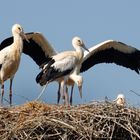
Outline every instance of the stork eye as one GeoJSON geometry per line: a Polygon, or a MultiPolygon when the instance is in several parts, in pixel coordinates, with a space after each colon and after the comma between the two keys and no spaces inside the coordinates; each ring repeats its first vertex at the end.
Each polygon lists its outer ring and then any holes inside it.
{"type": "Polygon", "coordinates": [[[81,44],[81,40],[78,40],[78,44],[81,44]]]}
{"type": "Polygon", "coordinates": [[[21,28],[19,27],[18,28],[21,32],[21,28]]]}

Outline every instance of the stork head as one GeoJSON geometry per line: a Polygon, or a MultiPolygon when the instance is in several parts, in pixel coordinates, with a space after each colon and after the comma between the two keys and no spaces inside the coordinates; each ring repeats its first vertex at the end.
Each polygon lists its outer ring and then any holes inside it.
{"type": "Polygon", "coordinates": [[[72,44],[76,50],[77,47],[81,47],[89,52],[89,51],[86,47],[82,39],[76,36],[76,38],[75,36],[72,40],[72,44]]]}
{"type": "Polygon", "coordinates": [[[117,99],[115,100],[117,105],[122,106],[126,105],[125,104],[125,96],[122,94],[118,94],[117,99]]]}
{"type": "Polygon", "coordinates": [[[21,25],[17,24],[14,24],[12,28],[12,30],[13,36],[18,34],[19,35],[24,39],[25,39],[29,42],[25,34],[24,35],[24,31],[21,25]]]}

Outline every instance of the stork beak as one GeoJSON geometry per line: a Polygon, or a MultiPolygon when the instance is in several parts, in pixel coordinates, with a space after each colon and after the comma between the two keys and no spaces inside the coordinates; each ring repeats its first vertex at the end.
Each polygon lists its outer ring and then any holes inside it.
{"type": "Polygon", "coordinates": [[[22,31],[21,35],[23,38],[24,39],[29,43],[29,41],[25,33],[23,32],[22,31]]]}
{"type": "Polygon", "coordinates": [[[83,48],[84,49],[89,52],[89,51],[86,47],[84,43],[83,44],[82,46],[83,48]]]}
{"type": "Polygon", "coordinates": [[[81,99],[82,97],[82,86],[78,86],[80,95],[81,99]]]}

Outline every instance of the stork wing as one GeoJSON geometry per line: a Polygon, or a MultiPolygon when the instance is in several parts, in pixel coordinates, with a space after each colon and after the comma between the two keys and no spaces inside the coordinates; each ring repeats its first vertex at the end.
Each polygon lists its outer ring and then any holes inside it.
{"type": "Polygon", "coordinates": [[[69,56],[65,57],[66,58],[59,60],[61,61],[56,61],[56,62],[52,64],[52,68],[53,66],[55,70],[56,69],[58,71],[62,72],[73,69],[75,66],[76,68],[76,57],[74,56],[69,56]]]}
{"type": "Polygon", "coordinates": [[[42,85],[48,81],[50,81],[48,82],[58,79],[56,78],[60,78],[70,74],[74,69],[76,64],[76,57],[72,56],[69,56],[65,57],[65,58],[58,61],[56,61],[53,59],[50,61],[49,62],[47,66],[43,68],[43,70],[37,75],[36,79],[37,83],[39,83],[42,85]],[[44,82],[42,83],[39,82],[44,82]]]}
{"type": "MultiPolygon", "coordinates": [[[[23,53],[30,56],[36,63],[36,64],[40,66],[44,63],[49,63],[47,62],[51,59],[49,58],[57,53],[56,52],[53,47],[52,47],[48,41],[41,33],[35,32],[29,32],[31,33],[26,33],[26,36],[29,41],[28,43],[24,38],[23,41],[23,53]]],[[[2,43],[0,45],[0,50],[1,50],[6,47],[12,44],[13,42],[13,37],[10,37],[2,41],[2,43]]]]}
{"type": "Polygon", "coordinates": [[[100,63],[114,63],[123,66],[132,70],[134,70],[138,73],[139,73],[140,67],[140,51],[133,47],[127,45],[121,42],[116,41],[112,40],[109,40],[105,41],[92,47],[89,49],[89,53],[85,52],[84,51],[84,56],[82,64],[80,71],[81,72],[83,72],[87,70],[93,66],[100,63]]]}
{"type": "Polygon", "coordinates": [[[10,37],[6,39],[1,42],[0,47],[0,51],[6,47],[12,44],[13,42],[13,37],[10,37]]]}
{"type": "Polygon", "coordinates": [[[33,33],[28,33],[26,34],[27,38],[29,41],[28,43],[25,39],[23,42],[24,43],[23,46],[23,53],[27,54],[28,55],[35,61],[37,65],[41,66],[42,64],[47,63],[50,61],[50,57],[56,54],[56,52],[52,46],[50,44],[46,38],[40,33],[35,32],[33,33]]]}

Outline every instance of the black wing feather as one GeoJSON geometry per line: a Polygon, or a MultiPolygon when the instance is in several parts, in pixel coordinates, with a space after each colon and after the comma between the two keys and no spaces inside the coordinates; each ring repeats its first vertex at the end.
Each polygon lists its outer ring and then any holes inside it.
{"type": "Polygon", "coordinates": [[[56,80],[56,79],[69,74],[72,72],[73,68],[65,70],[66,71],[62,71],[58,69],[55,69],[55,67],[51,65],[55,62],[54,59],[53,59],[50,61],[49,62],[45,69],[44,69],[38,74],[36,78],[36,82],[40,84],[42,86],[46,84],[48,82],[50,82],[56,80]]]}
{"type": "Polygon", "coordinates": [[[40,45],[39,47],[39,44],[35,42],[32,38],[32,37],[28,38],[28,36],[29,35],[34,34],[34,32],[29,32],[31,33],[26,33],[26,35],[29,41],[28,43],[24,38],[23,43],[23,53],[29,56],[35,61],[38,66],[42,66],[41,65],[46,63],[50,61],[50,58],[46,56],[44,51],[42,49],[40,45]]]}
{"type": "Polygon", "coordinates": [[[0,47],[0,51],[6,47],[12,44],[13,42],[13,37],[10,37],[6,39],[1,42],[0,47]]]}
{"type": "MultiPolygon", "coordinates": [[[[1,42],[0,46],[0,50],[1,50],[6,47],[12,44],[13,42],[13,37],[10,37],[5,39],[1,42]]],[[[26,35],[33,34],[33,32],[29,32],[31,33],[26,33],[26,35]]]]}
{"type": "Polygon", "coordinates": [[[127,68],[131,68],[129,69],[134,70],[138,73],[139,73],[140,67],[140,51],[138,50],[135,51],[131,53],[127,53],[121,52],[113,48],[108,48],[108,49],[100,51],[95,53],[83,62],[81,67],[80,72],[83,72],[87,70],[97,64],[102,63],[113,63],[123,66],[127,68]]]}
{"type": "Polygon", "coordinates": [[[45,53],[39,45],[31,38],[31,40],[30,38],[28,43],[25,39],[23,42],[23,53],[30,56],[36,63],[39,67],[40,66],[44,63],[46,63],[50,61],[50,58],[46,56],[45,57],[45,53]]]}

